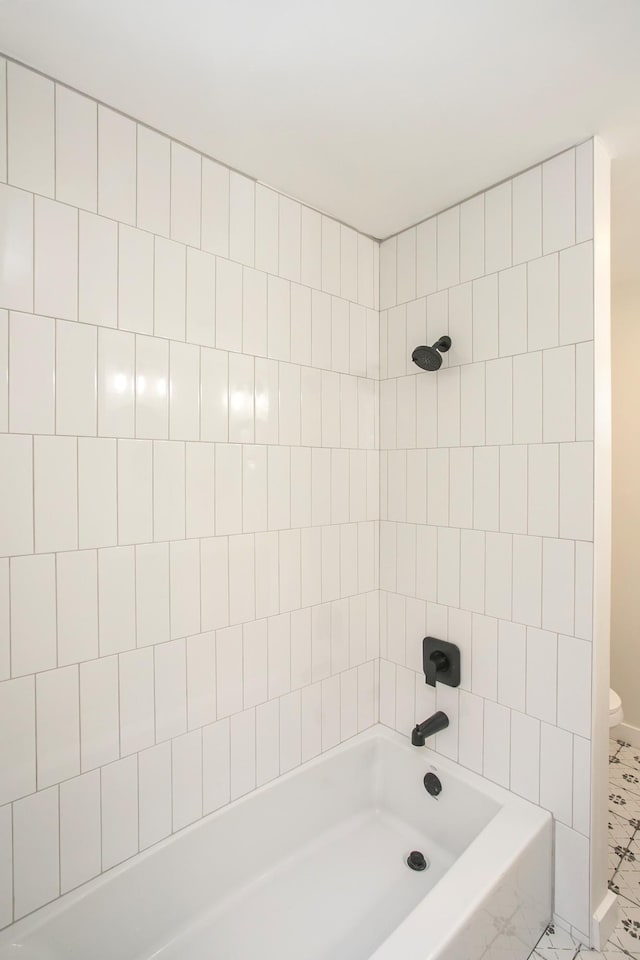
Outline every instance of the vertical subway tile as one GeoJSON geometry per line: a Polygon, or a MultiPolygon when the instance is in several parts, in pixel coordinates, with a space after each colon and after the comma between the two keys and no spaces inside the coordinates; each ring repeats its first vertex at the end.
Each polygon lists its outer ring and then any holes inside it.
{"type": "Polygon", "coordinates": [[[40,673],[36,678],[37,769],[38,788],[48,787],[80,774],[80,729],[78,668],[74,665],[40,673]]]}
{"type": "MultiPolygon", "coordinates": [[[[311,292],[308,288],[296,283],[292,283],[291,288],[291,362],[307,365],[311,365],[311,292]]],[[[365,310],[352,305],[352,311],[351,336],[354,337],[354,316],[365,316],[365,310]]],[[[364,353],[366,353],[366,336],[363,330],[362,335],[357,339],[364,353]]],[[[351,373],[355,372],[352,366],[351,373]]]]}
{"type": "Polygon", "coordinates": [[[545,254],[572,245],[575,241],[575,150],[571,149],[549,160],[542,165],[542,204],[543,250],[545,254]]]}
{"type": "Polygon", "coordinates": [[[575,439],[575,349],[572,345],[543,351],[543,442],[554,442],[571,441],[575,439]]]}
{"type": "Polygon", "coordinates": [[[97,579],[97,555],[95,551],[71,551],[60,553],[56,559],[57,621],[58,666],[93,659],[98,656],[98,602],[97,579]]]}
{"type": "Polygon", "coordinates": [[[215,681],[215,635],[212,631],[188,638],[187,643],[187,695],[188,725],[189,729],[202,726],[215,721],[216,714],[215,681]]]}
{"type": "Polygon", "coordinates": [[[473,284],[473,357],[474,361],[491,359],[497,357],[499,352],[498,289],[498,276],[494,274],[475,280],[473,284]]]}
{"type": "Polygon", "coordinates": [[[279,200],[279,232],[278,255],[278,272],[280,276],[293,281],[300,281],[301,257],[301,208],[299,203],[285,196],[280,195],[279,200]]]}
{"type": "Polygon", "coordinates": [[[219,256],[229,257],[229,208],[230,204],[229,187],[230,172],[228,168],[203,156],[201,170],[201,243],[202,249],[219,256]]]}
{"type": "MultiPolygon", "coordinates": [[[[276,192],[257,182],[255,188],[255,267],[260,270],[274,275],[278,274],[278,233],[279,197],[276,192]]],[[[304,224],[305,209],[303,207],[302,216],[304,224]]],[[[303,283],[309,281],[303,279],[303,283]]]]}
{"type": "Polygon", "coordinates": [[[528,627],[527,632],[526,655],[526,713],[550,724],[555,724],[556,716],[557,648],[557,634],[528,627]]]}
{"type": "Polygon", "coordinates": [[[97,208],[97,106],[96,102],[58,84],[55,93],[55,160],[56,198],[66,203],[95,212],[97,208]]]}
{"type": "Polygon", "coordinates": [[[139,844],[141,851],[170,835],[172,827],[171,778],[171,743],[165,742],[145,750],[138,755],[139,844]]]}
{"type": "Polygon", "coordinates": [[[593,238],[593,197],[594,193],[593,180],[593,161],[594,143],[592,138],[575,148],[576,162],[576,244],[593,238]]]}
{"type": "Polygon", "coordinates": [[[340,250],[341,270],[341,295],[344,299],[354,302],[358,300],[358,259],[357,232],[351,228],[341,224],[340,250]]]}
{"type": "MultiPolygon", "coordinates": [[[[0,181],[6,182],[7,178],[7,68],[7,63],[4,57],[0,64],[0,181]]],[[[10,818],[3,815],[3,843],[5,835],[4,830],[9,825],[7,822],[10,818]]]]}
{"type": "Polygon", "coordinates": [[[78,289],[78,211],[67,205],[36,196],[35,201],[34,232],[35,237],[34,252],[34,310],[42,314],[76,321],[78,313],[77,293],[78,289]]]}
{"type": "Polygon", "coordinates": [[[91,436],[97,433],[97,329],[87,324],[80,324],[59,320],[56,325],[56,433],[61,434],[91,436]]]}
{"type": "MultiPolygon", "coordinates": [[[[464,282],[482,276],[485,272],[485,194],[480,194],[460,204],[460,281],[464,282]]],[[[487,269],[487,273],[495,271],[487,269]]]]}
{"type": "Polygon", "coordinates": [[[186,684],[186,666],[185,643],[184,639],[177,639],[156,647],[154,653],[155,709],[156,735],[156,742],[179,736],[185,732],[187,727],[186,684]]]}
{"type": "Polygon", "coordinates": [[[186,538],[213,536],[215,531],[214,506],[215,472],[214,467],[214,445],[206,443],[194,443],[190,442],[185,445],[186,538]]]}
{"type": "Polygon", "coordinates": [[[397,235],[397,272],[396,276],[397,290],[397,302],[402,303],[413,300],[416,296],[416,228],[414,227],[397,235]]]}
{"type": "Polygon", "coordinates": [[[528,461],[528,533],[538,536],[558,537],[559,471],[559,446],[555,444],[535,444],[529,446],[528,461]]]}
{"type": "Polygon", "coordinates": [[[498,280],[499,286],[499,351],[501,356],[520,354],[524,353],[528,350],[527,335],[527,273],[526,266],[520,265],[500,271],[498,280]]]}
{"type": "Polygon", "coordinates": [[[573,632],[574,618],[574,584],[575,546],[572,541],[547,538],[543,540],[542,616],[542,625],[544,629],[570,634],[573,632]]]}
{"type": "Polygon", "coordinates": [[[54,197],[54,176],[55,160],[54,155],[55,129],[54,104],[54,83],[47,78],[19,64],[9,61],[7,65],[7,121],[8,183],[47,197],[54,197]]]}
{"type": "Polygon", "coordinates": [[[591,684],[592,652],[590,642],[566,636],[558,636],[558,703],[557,722],[559,726],[582,737],[588,738],[591,730],[591,684]]]}
{"type": "Polygon", "coordinates": [[[170,226],[171,238],[185,244],[198,247],[201,239],[201,203],[202,189],[201,155],[172,140],[171,147],[171,209],[170,226]]]}
{"type": "Polygon", "coordinates": [[[77,442],[75,437],[42,437],[34,437],[34,498],[35,552],[42,553],[76,549],[78,545],[77,458],[77,442]]]}
{"type": "Polygon", "coordinates": [[[301,282],[319,291],[322,287],[322,217],[318,212],[303,205],[301,215],[301,282]]]}
{"type": "MultiPolygon", "coordinates": [[[[203,348],[200,352],[200,440],[205,441],[228,441],[228,353],[221,351],[203,348]]],[[[256,371],[259,363],[256,362],[256,371]]]]}
{"type": "Polygon", "coordinates": [[[338,222],[326,216],[322,216],[322,233],[321,238],[322,260],[322,290],[331,294],[340,295],[340,233],[341,227],[338,222]]]}
{"type": "Polygon", "coordinates": [[[57,787],[51,787],[24,799],[13,805],[14,916],[16,920],[59,896],[59,811],[57,787]]]}
{"type": "Polygon", "coordinates": [[[33,244],[34,199],[32,195],[24,191],[0,184],[0,250],[2,254],[0,261],[0,296],[3,307],[18,310],[32,311],[33,306],[34,251],[33,244]]]}
{"type": "Polygon", "coordinates": [[[200,559],[199,542],[195,540],[170,542],[170,630],[172,639],[200,633],[200,559]]]}
{"type": "Polygon", "coordinates": [[[136,125],[134,121],[100,104],[98,108],[98,211],[101,215],[117,221],[134,225],[136,220],[136,125]]]}
{"type": "Polygon", "coordinates": [[[169,543],[155,543],[151,544],[138,545],[135,550],[136,564],[135,576],[136,580],[136,634],[138,647],[161,643],[169,639],[169,596],[170,590],[169,567],[169,543]]]}
{"type": "Polygon", "coordinates": [[[418,225],[417,230],[416,249],[417,271],[417,280],[416,291],[418,297],[434,292],[437,288],[437,218],[434,217],[418,225]]]}
{"type": "Polygon", "coordinates": [[[49,318],[10,312],[9,319],[9,427],[12,432],[49,434],[55,432],[55,403],[54,388],[55,366],[55,321],[49,318]]]}
{"type": "Polygon", "coordinates": [[[173,831],[177,830],[202,817],[202,736],[200,730],[195,730],[172,740],[172,817],[173,831]]]}
{"type": "Polygon", "coordinates": [[[169,436],[171,440],[198,440],[200,435],[199,413],[199,403],[200,353],[196,345],[171,342],[169,352],[169,436]]]}
{"type": "Polygon", "coordinates": [[[98,598],[99,620],[99,644],[100,653],[102,657],[136,647],[135,629],[135,556],[133,546],[105,548],[98,551],[98,598]]]}
{"type": "Polygon", "coordinates": [[[255,185],[254,181],[231,170],[229,176],[229,254],[231,259],[250,266],[254,265],[255,233],[255,185]]]}
{"type": "Polygon", "coordinates": [[[561,251],[559,258],[559,340],[560,344],[591,340],[593,336],[594,292],[594,251],[592,242],[587,242],[561,251]]]}
{"type": "Polygon", "coordinates": [[[119,757],[118,657],[112,656],[89,661],[80,665],[80,698],[81,768],[83,772],[109,763],[119,757]]]}
{"type": "MultiPolygon", "coordinates": [[[[156,236],[154,248],[154,291],[153,295],[154,309],[153,331],[156,336],[166,337],[173,340],[185,340],[186,278],[186,247],[181,243],[156,236]]],[[[138,332],[152,332],[149,330],[141,330],[138,332]]]]}
{"type": "Polygon", "coordinates": [[[135,418],[136,434],[137,438],[168,439],[169,365],[169,343],[158,338],[137,335],[135,343],[135,418]]]}
{"type": "Polygon", "coordinates": [[[246,267],[243,271],[243,292],[242,315],[243,331],[242,344],[244,353],[260,356],[267,356],[267,274],[246,267]]]}
{"type": "Polygon", "coordinates": [[[117,456],[115,439],[87,438],[79,437],[78,442],[78,544],[81,549],[109,545],[117,543],[117,475],[116,468],[117,456]]]}
{"type": "Polygon", "coordinates": [[[512,181],[507,181],[487,191],[485,195],[485,272],[490,273],[510,267],[512,260],[512,181]]]}
{"type": "Polygon", "coordinates": [[[539,802],[539,767],[540,745],[540,721],[516,711],[511,711],[511,768],[510,787],[512,791],[535,803],[539,802]]]}
{"type": "Polygon", "coordinates": [[[55,585],[55,557],[50,554],[12,558],[10,570],[11,580],[11,655],[12,676],[17,676],[52,669],[56,664],[56,608],[55,585]],[[38,604],[33,603],[33,597],[38,597],[38,604]]]}
{"type": "Polygon", "coordinates": [[[100,873],[101,869],[100,792],[100,771],[93,771],[82,776],[76,777],[60,785],[60,892],[65,893],[79,886],[100,873]]]}
{"type": "Polygon", "coordinates": [[[543,354],[539,352],[522,354],[513,358],[513,443],[538,443],[542,442],[543,412],[543,354]]]}
{"type": "Polygon", "coordinates": [[[530,262],[527,267],[528,344],[528,350],[537,350],[557,346],[559,341],[558,284],[558,254],[552,254],[530,262]]]}
{"type": "Polygon", "coordinates": [[[85,323],[97,324],[101,326],[116,327],[118,323],[118,223],[80,210],[79,218],[78,293],[78,319],[85,323]]]}
{"type": "Polygon", "coordinates": [[[166,441],[154,441],[153,458],[153,497],[154,537],[155,541],[180,539],[184,539],[186,518],[185,513],[185,443],[166,441]]]}
{"type": "Polygon", "coordinates": [[[203,815],[211,812],[228,802],[230,798],[230,722],[225,719],[204,728],[202,733],[203,741],[203,815]]]}
{"type": "Polygon", "coordinates": [[[137,226],[150,233],[168,237],[170,230],[170,142],[168,138],[145,126],[137,125],[137,226]]]}
{"type": "Polygon", "coordinates": [[[513,227],[513,264],[522,263],[540,257],[542,253],[542,175],[540,166],[537,166],[514,178],[512,185],[513,227]]]}
{"type": "MultiPolygon", "coordinates": [[[[154,327],[153,309],[154,303],[154,240],[150,233],[121,224],[118,233],[118,325],[120,329],[152,335],[154,327]]],[[[159,241],[156,247],[158,268],[166,271],[165,276],[177,287],[176,278],[160,254],[159,241]]],[[[166,300],[173,305],[173,297],[167,295],[168,284],[163,290],[156,289],[159,310],[166,300]]],[[[155,333],[163,334],[159,326],[155,333]]]]}
{"type": "Polygon", "coordinates": [[[358,302],[365,307],[374,309],[374,252],[375,242],[370,238],[358,233],[357,238],[357,278],[358,302]]]}
{"type": "Polygon", "coordinates": [[[241,449],[235,445],[217,445],[215,455],[215,496],[216,516],[215,520],[216,534],[227,534],[240,533],[242,529],[242,485],[241,481],[242,469],[241,449]]]}
{"type": "Polygon", "coordinates": [[[0,746],[3,775],[0,791],[0,802],[4,804],[34,792],[36,788],[36,737],[35,714],[35,685],[33,677],[22,677],[4,682],[0,686],[0,716],[5,733],[0,746]]]}
{"type": "Polygon", "coordinates": [[[459,245],[460,231],[460,207],[456,206],[437,216],[437,274],[438,290],[456,285],[460,279],[459,245]]]}
{"type": "Polygon", "coordinates": [[[229,723],[230,733],[229,737],[230,749],[230,799],[236,799],[254,789],[256,784],[256,726],[255,711],[251,709],[232,716],[229,723]]]}
{"type": "Polygon", "coordinates": [[[542,614],[541,604],[542,588],[542,541],[539,537],[527,536],[513,536],[513,584],[512,617],[515,622],[540,627],[542,614]]]}
{"type": "Polygon", "coordinates": [[[118,761],[103,768],[101,772],[101,815],[102,837],[102,869],[106,870],[137,853],[139,848],[138,827],[138,773],[137,758],[133,756],[118,761]]]}
{"type": "Polygon", "coordinates": [[[132,334],[104,329],[99,329],[98,334],[98,432],[100,436],[123,437],[133,437],[135,433],[134,382],[135,340],[132,334]]]}
{"type": "Polygon", "coordinates": [[[216,345],[218,349],[230,350],[240,352],[242,344],[242,266],[231,261],[216,258],[216,345]]]}
{"type": "Polygon", "coordinates": [[[484,701],[484,729],[483,775],[490,780],[508,788],[510,779],[510,734],[509,711],[505,707],[490,701],[484,701]]]}

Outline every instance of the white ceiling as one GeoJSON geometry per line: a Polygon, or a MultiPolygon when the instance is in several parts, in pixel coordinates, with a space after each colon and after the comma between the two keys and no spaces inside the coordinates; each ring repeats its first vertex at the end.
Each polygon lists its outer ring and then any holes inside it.
{"type": "Polygon", "coordinates": [[[613,155],[640,156],[640,2],[633,0],[370,0],[0,0],[0,48],[5,52],[120,109],[269,184],[381,239],[595,132],[603,135],[613,155]]]}

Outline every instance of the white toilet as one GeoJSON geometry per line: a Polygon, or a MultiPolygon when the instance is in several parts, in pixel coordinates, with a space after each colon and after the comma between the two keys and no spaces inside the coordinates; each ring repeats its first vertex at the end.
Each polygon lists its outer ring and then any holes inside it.
{"type": "Polygon", "coordinates": [[[612,728],[623,721],[623,715],[622,702],[620,696],[612,689],[609,690],[609,727],[612,728]]]}

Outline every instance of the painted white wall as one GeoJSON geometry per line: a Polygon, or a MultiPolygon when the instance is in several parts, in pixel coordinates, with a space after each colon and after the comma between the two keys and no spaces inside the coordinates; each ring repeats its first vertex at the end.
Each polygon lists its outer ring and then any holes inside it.
{"type": "Polygon", "coordinates": [[[584,942],[590,939],[590,806],[594,480],[594,232],[593,141],[588,141],[381,244],[381,370],[380,403],[381,489],[380,554],[381,621],[380,720],[404,733],[438,707],[449,714],[451,726],[435,739],[435,749],[552,811],[555,819],[555,912],[584,942]],[[421,666],[421,641],[425,632],[458,643],[464,656],[461,689],[425,687],[421,666]],[[447,332],[454,342],[438,374],[420,372],[410,361],[411,350],[420,343],[431,343],[447,332]]]}
{"type": "Polygon", "coordinates": [[[640,729],[640,595],[637,587],[640,582],[640,502],[638,496],[640,485],[640,424],[639,419],[640,399],[636,361],[640,355],[640,285],[636,282],[614,287],[612,292],[612,382],[613,420],[613,523],[611,646],[611,683],[623,700],[625,722],[640,729]]]}

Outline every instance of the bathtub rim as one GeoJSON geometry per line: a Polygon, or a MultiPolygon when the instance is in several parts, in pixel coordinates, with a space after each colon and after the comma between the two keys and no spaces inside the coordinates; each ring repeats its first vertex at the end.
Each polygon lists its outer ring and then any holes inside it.
{"type": "MultiPolygon", "coordinates": [[[[393,960],[399,948],[397,938],[401,938],[403,955],[408,960],[428,960],[428,955],[410,949],[418,930],[425,924],[440,927],[452,901],[460,903],[460,891],[465,888],[465,909],[457,914],[458,919],[470,916],[483,900],[487,887],[478,885],[488,870],[497,883],[515,859],[515,854],[523,852],[545,829],[551,829],[552,814],[427,747],[418,748],[411,745],[409,738],[377,722],[367,729],[184,827],[26,915],[0,931],[0,953],[5,951],[41,929],[49,921],[103,888],[117,882],[119,876],[222,816],[232,807],[236,809],[283,783],[325,764],[333,758],[370,742],[386,742],[411,757],[412,762],[458,780],[496,802],[499,809],[489,822],[471,842],[423,901],[418,904],[379,946],[371,956],[371,960],[393,960]],[[504,828],[516,837],[526,837],[516,850],[504,841],[504,828]],[[482,856],[486,858],[484,870],[480,869],[482,856]],[[408,940],[407,935],[412,928],[414,932],[408,940]]],[[[438,948],[456,931],[447,929],[438,941],[438,948]]]]}

